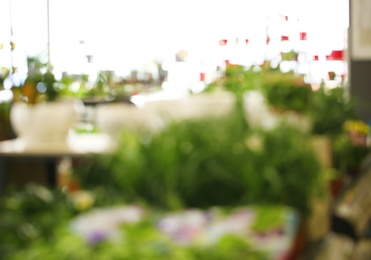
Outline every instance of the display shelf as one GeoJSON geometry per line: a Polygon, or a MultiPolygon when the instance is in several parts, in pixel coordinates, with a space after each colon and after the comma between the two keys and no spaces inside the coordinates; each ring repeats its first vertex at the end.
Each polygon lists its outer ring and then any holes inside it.
{"type": "Polygon", "coordinates": [[[361,168],[360,174],[349,187],[345,188],[343,192],[335,202],[333,210],[333,231],[344,234],[350,237],[356,241],[362,237],[366,230],[371,218],[371,191],[370,187],[371,179],[371,157],[367,157],[361,168]]]}
{"type": "Polygon", "coordinates": [[[363,162],[359,176],[335,198],[332,209],[331,218],[331,230],[327,236],[316,244],[316,248],[309,245],[307,251],[312,253],[312,259],[327,260],[338,259],[340,255],[345,259],[370,259],[371,253],[371,241],[369,236],[371,213],[371,190],[368,185],[371,181],[371,158],[369,155],[363,162]]]}
{"type": "MultiPolygon", "coordinates": [[[[77,158],[91,158],[96,155],[108,153],[114,149],[113,144],[109,137],[105,134],[99,133],[95,134],[70,134],[65,143],[51,144],[45,144],[29,146],[22,139],[18,138],[13,139],[0,142],[0,193],[3,193],[6,188],[9,177],[11,165],[17,165],[20,167],[30,162],[39,162],[43,164],[45,169],[46,177],[48,184],[54,188],[57,184],[57,168],[62,157],[77,158]]],[[[35,169],[31,169],[29,173],[34,173],[35,169]]]]}

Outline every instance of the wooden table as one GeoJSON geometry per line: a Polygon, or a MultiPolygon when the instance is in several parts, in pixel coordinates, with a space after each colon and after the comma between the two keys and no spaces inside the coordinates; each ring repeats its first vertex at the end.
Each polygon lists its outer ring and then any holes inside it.
{"type": "MultiPolygon", "coordinates": [[[[52,186],[57,186],[57,169],[59,161],[64,157],[73,158],[87,158],[101,154],[108,153],[114,149],[111,140],[107,135],[98,133],[100,134],[70,134],[65,143],[51,144],[46,144],[35,146],[29,146],[21,139],[13,139],[0,142],[0,193],[4,192],[10,172],[9,167],[12,163],[17,165],[26,164],[26,162],[40,162],[44,164],[46,171],[46,176],[48,184],[52,186]]],[[[31,166],[28,173],[32,174],[35,170],[31,166]]]]}

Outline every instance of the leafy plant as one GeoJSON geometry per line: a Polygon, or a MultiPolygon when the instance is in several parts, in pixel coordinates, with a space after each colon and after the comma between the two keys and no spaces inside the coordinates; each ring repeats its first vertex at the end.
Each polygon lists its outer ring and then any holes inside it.
{"type": "MultiPolygon", "coordinates": [[[[89,230],[85,228],[82,233],[78,232],[72,221],[79,217],[70,202],[72,194],[66,193],[59,190],[54,190],[38,185],[30,184],[23,189],[9,190],[0,199],[0,209],[2,213],[0,217],[0,252],[3,259],[13,260],[20,259],[92,259],[183,259],[187,260],[196,259],[239,259],[248,257],[250,259],[267,259],[268,253],[261,249],[254,249],[246,231],[246,236],[236,235],[227,231],[224,235],[209,239],[208,227],[230,213],[230,210],[214,209],[214,218],[210,218],[211,212],[204,211],[205,217],[209,221],[197,231],[207,236],[205,243],[201,243],[191,240],[186,244],[180,244],[159,228],[159,221],[167,212],[157,210],[151,207],[139,207],[146,212],[138,222],[117,224],[117,231],[124,236],[119,240],[112,240],[98,235],[92,236],[87,235],[89,230]]],[[[278,216],[286,208],[279,206],[274,207],[266,207],[257,213],[255,226],[257,232],[283,227],[281,219],[270,222],[269,218],[261,219],[262,212],[269,213],[269,216],[278,216]]],[[[101,216],[103,221],[110,219],[103,207],[101,216]]],[[[112,202],[108,198],[102,205],[109,208],[112,202]]],[[[96,211],[86,212],[96,219],[96,211]]],[[[112,217],[117,219],[117,213],[113,213],[112,217]]],[[[97,224],[91,223],[91,227],[95,228],[97,224]]],[[[89,222],[88,218],[84,219],[83,223],[89,222]]],[[[258,211],[260,207],[253,207],[258,211]]]]}
{"type": "Polygon", "coordinates": [[[10,190],[0,199],[0,255],[6,256],[14,253],[21,248],[26,248],[32,244],[35,240],[52,238],[55,233],[55,225],[66,221],[73,213],[67,199],[66,195],[58,190],[52,190],[38,185],[30,184],[20,190],[10,190]]]}
{"type": "Polygon", "coordinates": [[[149,218],[137,224],[122,226],[122,231],[125,235],[125,239],[121,241],[103,241],[96,243],[88,243],[82,238],[68,231],[67,225],[63,225],[58,228],[58,232],[56,236],[48,241],[45,240],[34,243],[32,247],[21,249],[5,259],[11,260],[26,259],[36,259],[45,258],[54,260],[75,259],[120,259],[124,260],[139,259],[161,259],[166,260],[179,259],[189,260],[214,259],[223,260],[248,258],[249,259],[267,259],[267,254],[261,250],[254,249],[245,239],[232,235],[227,235],[223,237],[217,242],[212,245],[201,246],[199,245],[183,246],[175,243],[157,230],[156,227],[149,218]]]}
{"type": "MultiPolygon", "coordinates": [[[[0,141],[2,140],[6,140],[12,138],[14,138],[14,133],[10,123],[10,117],[11,101],[11,97],[9,97],[9,100],[0,100],[0,141]]],[[[9,75],[10,75],[10,71],[7,67],[2,67],[0,70],[0,94],[4,89],[5,91],[4,82],[9,75]]]]}
{"type": "Polygon", "coordinates": [[[4,88],[4,83],[5,79],[9,76],[10,72],[10,70],[8,68],[4,67],[3,66],[0,70],[0,90],[3,90],[4,88]]]}
{"type": "Polygon", "coordinates": [[[322,85],[321,88],[313,92],[311,96],[310,101],[307,112],[311,116],[313,124],[312,132],[315,134],[323,134],[327,135],[331,137],[335,137],[342,132],[342,127],[345,121],[357,118],[354,107],[354,102],[351,96],[348,95],[344,87],[340,87],[331,89],[327,89],[322,85]]]}
{"type": "Polygon", "coordinates": [[[265,73],[263,77],[262,91],[268,102],[271,106],[279,110],[293,110],[299,112],[303,112],[308,108],[312,91],[310,84],[305,83],[302,77],[290,72],[286,73],[278,72],[277,71],[273,72],[265,73]]]}
{"type": "Polygon", "coordinates": [[[343,131],[334,138],[334,153],[335,165],[342,173],[357,174],[359,169],[366,157],[370,154],[371,150],[367,143],[367,138],[369,134],[369,126],[364,122],[360,120],[346,120],[341,129],[343,131]]]}
{"type": "Polygon", "coordinates": [[[50,67],[49,69],[46,63],[42,63],[40,58],[35,56],[36,57],[28,57],[27,59],[28,71],[27,76],[24,82],[19,86],[13,86],[12,89],[15,101],[21,102],[25,102],[29,104],[35,104],[41,101],[53,101],[57,99],[59,95],[59,91],[56,87],[56,80],[52,71],[50,67]]]}
{"type": "Polygon", "coordinates": [[[218,90],[222,90],[230,92],[236,95],[237,104],[242,102],[242,95],[247,91],[253,89],[258,89],[261,85],[262,74],[264,69],[258,66],[247,68],[241,65],[228,65],[225,70],[221,78],[210,84],[206,86],[205,92],[210,92],[218,90]]]}
{"type": "Polygon", "coordinates": [[[152,205],[167,209],[174,209],[188,207],[206,208],[216,206],[235,206],[256,203],[283,203],[296,208],[304,212],[308,210],[308,202],[317,183],[320,167],[307,140],[308,136],[304,134],[294,127],[282,124],[270,131],[255,130],[248,128],[239,110],[231,116],[224,118],[214,119],[190,120],[171,124],[161,132],[154,134],[143,132],[138,133],[128,132],[122,132],[122,145],[114,153],[107,156],[98,158],[98,163],[88,171],[78,173],[87,186],[105,185],[116,188],[128,202],[140,200],[152,205]]]}
{"type": "Polygon", "coordinates": [[[297,60],[298,56],[298,53],[293,50],[288,51],[290,52],[281,52],[281,60],[297,60]]]}

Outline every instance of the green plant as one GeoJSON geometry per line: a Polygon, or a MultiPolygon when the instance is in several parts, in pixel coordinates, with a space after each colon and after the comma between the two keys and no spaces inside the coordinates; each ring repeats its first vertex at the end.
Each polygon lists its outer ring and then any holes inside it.
{"type": "Polygon", "coordinates": [[[259,89],[261,85],[262,74],[265,69],[258,66],[247,68],[241,65],[228,65],[225,70],[223,75],[220,78],[206,86],[205,92],[209,92],[213,91],[220,90],[228,91],[236,95],[237,102],[242,102],[242,96],[246,91],[254,89],[259,89]]]}
{"type": "Polygon", "coordinates": [[[59,96],[59,91],[57,87],[57,82],[51,69],[47,65],[47,64],[42,62],[40,57],[35,56],[33,57],[27,57],[28,72],[25,81],[19,86],[13,86],[12,88],[14,100],[20,102],[25,102],[29,104],[35,104],[42,101],[55,101],[59,96]]]}
{"type": "Polygon", "coordinates": [[[312,134],[318,134],[327,135],[331,137],[335,137],[343,131],[342,128],[344,123],[348,120],[355,119],[357,118],[354,107],[354,101],[352,96],[348,95],[346,88],[342,87],[335,88],[331,89],[327,89],[322,85],[319,90],[314,91],[311,95],[310,102],[307,111],[308,114],[311,118],[313,123],[312,134]]]}
{"type": "MultiPolygon", "coordinates": [[[[111,191],[110,187],[105,187],[104,191],[108,193],[99,199],[102,204],[96,205],[91,211],[77,212],[71,200],[76,194],[31,184],[19,189],[9,190],[0,198],[0,209],[2,213],[0,217],[0,253],[3,260],[32,259],[53,259],[57,260],[72,259],[180,259],[188,260],[211,259],[225,260],[230,259],[267,259],[272,254],[276,255],[276,250],[255,247],[254,237],[258,237],[262,234],[287,230],[286,225],[297,226],[286,218],[297,214],[292,209],[281,205],[255,205],[251,207],[233,208],[215,208],[203,211],[196,210],[198,216],[204,220],[201,226],[196,222],[182,222],[175,233],[168,233],[166,226],[170,225],[163,222],[171,215],[174,221],[174,214],[182,219],[195,209],[189,209],[182,211],[162,211],[150,206],[142,205],[125,205],[122,201],[112,204],[111,191]],[[215,234],[209,230],[232,220],[244,225],[252,221],[251,233],[246,230],[237,234],[233,226],[215,234]],[[139,218],[135,221],[128,216],[133,216],[133,207],[141,213],[139,218]],[[125,211],[129,218],[121,218],[117,221],[119,209],[120,216],[125,215],[122,210],[126,206],[129,210],[125,211]],[[110,222],[97,228],[97,220],[110,222]],[[112,226],[118,232],[120,239],[112,233],[112,226]],[[253,215],[253,220],[244,217],[253,215]],[[235,216],[245,216],[236,220],[235,216]]],[[[100,192],[94,192],[95,198],[100,197],[100,192]]],[[[281,248],[287,250],[291,248],[281,248]]]]}
{"type": "MultiPolygon", "coordinates": [[[[0,103],[0,141],[5,140],[12,138],[14,138],[14,134],[10,123],[10,117],[11,101],[12,97],[10,95],[7,101],[6,96],[1,98],[0,103]]],[[[5,95],[6,93],[4,85],[4,81],[7,79],[10,74],[10,70],[6,67],[2,67],[0,70],[0,94],[1,96],[3,91],[5,95]]]]}
{"type": "Polygon", "coordinates": [[[8,68],[4,67],[3,66],[0,70],[0,91],[4,89],[4,82],[6,78],[10,75],[10,70],[8,68]]]}
{"type": "Polygon", "coordinates": [[[304,112],[308,108],[312,91],[310,84],[305,83],[302,76],[298,76],[291,72],[285,73],[278,71],[269,71],[263,75],[262,91],[269,105],[279,110],[291,110],[299,112],[304,112]]]}
{"type": "Polygon", "coordinates": [[[247,126],[240,112],[236,111],[232,116],[226,118],[185,121],[171,124],[162,131],[156,134],[144,132],[122,132],[122,142],[117,150],[112,154],[98,158],[96,165],[87,171],[77,172],[87,186],[106,185],[117,189],[128,202],[139,200],[158,207],[170,209],[189,207],[207,208],[214,206],[235,206],[256,203],[283,203],[305,212],[309,209],[309,200],[316,185],[321,170],[308,141],[308,136],[296,128],[283,123],[274,129],[267,131],[251,129],[247,126]]]}
{"type": "Polygon", "coordinates": [[[370,132],[369,127],[366,123],[360,120],[346,120],[343,125],[341,129],[341,133],[337,135],[334,139],[333,143],[333,149],[335,162],[334,163],[336,168],[340,170],[340,172],[345,173],[356,175],[358,172],[363,162],[366,158],[371,153],[371,149],[367,144],[367,138],[370,132]]]}
{"type": "Polygon", "coordinates": [[[65,194],[58,190],[51,190],[39,185],[29,184],[21,190],[8,190],[6,194],[1,197],[0,202],[0,255],[6,256],[14,253],[21,248],[27,248],[35,241],[41,239],[48,239],[53,237],[55,233],[55,225],[68,220],[73,214],[67,198],[65,194]]]}
{"type": "Polygon", "coordinates": [[[293,50],[288,51],[290,52],[281,52],[281,60],[297,60],[298,56],[298,53],[293,50]]]}
{"type": "Polygon", "coordinates": [[[122,225],[119,230],[124,236],[124,239],[117,241],[111,241],[103,239],[98,241],[88,241],[84,238],[72,232],[66,223],[60,223],[56,222],[56,232],[54,237],[47,239],[33,241],[32,246],[24,248],[19,247],[17,251],[3,257],[8,260],[29,259],[36,259],[45,258],[53,260],[76,259],[121,259],[125,260],[140,259],[162,259],[166,260],[179,259],[189,260],[214,259],[224,260],[235,259],[267,259],[268,255],[264,250],[254,248],[248,240],[239,236],[231,234],[225,235],[210,245],[197,244],[183,245],[175,242],[167,236],[160,232],[155,224],[158,214],[151,214],[138,223],[122,225]]]}

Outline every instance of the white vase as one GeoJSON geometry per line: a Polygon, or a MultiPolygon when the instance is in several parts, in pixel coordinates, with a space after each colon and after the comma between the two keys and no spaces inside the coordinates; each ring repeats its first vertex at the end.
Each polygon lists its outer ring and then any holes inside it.
{"type": "Polygon", "coordinates": [[[100,131],[105,133],[115,142],[119,138],[122,131],[142,131],[140,130],[156,131],[162,127],[162,122],[153,112],[146,108],[142,107],[138,107],[132,104],[123,103],[117,102],[119,103],[106,103],[97,105],[96,109],[95,120],[96,124],[100,131]]]}
{"type": "Polygon", "coordinates": [[[169,100],[162,100],[147,102],[144,107],[154,112],[166,122],[208,118],[213,118],[227,116],[232,113],[235,103],[235,97],[232,93],[226,92],[217,92],[213,93],[205,93],[192,95],[184,98],[169,100]]]}
{"type": "Polygon", "coordinates": [[[23,103],[15,102],[12,106],[10,114],[10,118],[12,126],[18,138],[22,139],[27,146],[34,147],[60,145],[66,145],[69,131],[77,121],[78,115],[76,108],[75,103],[71,101],[56,101],[54,102],[45,102],[32,105],[23,103]]]}

